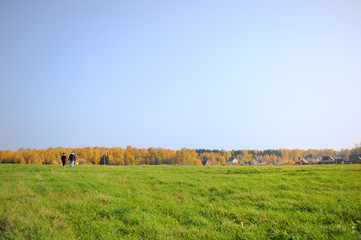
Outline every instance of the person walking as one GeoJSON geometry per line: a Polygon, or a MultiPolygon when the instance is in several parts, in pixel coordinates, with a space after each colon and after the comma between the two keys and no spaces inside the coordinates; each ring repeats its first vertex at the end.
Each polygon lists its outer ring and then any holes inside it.
{"type": "Polygon", "coordinates": [[[75,154],[72,152],[69,156],[69,158],[68,158],[70,161],[70,165],[73,169],[74,166],[74,163],[76,160],[75,154]]]}
{"type": "Polygon", "coordinates": [[[64,152],[61,157],[61,159],[63,167],[65,167],[67,157],[66,156],[64,152]]]}

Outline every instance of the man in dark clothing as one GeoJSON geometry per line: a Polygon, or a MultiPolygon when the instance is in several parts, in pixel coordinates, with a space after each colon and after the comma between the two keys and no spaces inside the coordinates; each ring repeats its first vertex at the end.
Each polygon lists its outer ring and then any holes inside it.
{"type": "Polygon", "coordinates": [[[67,157],[66,156],[64,152],[61,157],[61,162],[62,160],[63,167],[65,167],[67,157]]]}
{"type": "Polygon", "coordinates": [[[70,161],[70,166],[73,167],[74,167],[74,163],[76,160],[75,154],[72,152],[69,156],[69,158],[68,158],[70,161]]]}

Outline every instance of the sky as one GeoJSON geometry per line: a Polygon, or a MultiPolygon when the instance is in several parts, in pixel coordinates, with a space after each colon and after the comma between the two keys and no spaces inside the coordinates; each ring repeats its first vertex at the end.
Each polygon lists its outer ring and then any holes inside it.
{"type": "Polygon", "coordinates": [[[160,147],[177,150],[182,148],[201,149],[277,149],[281,148],[318,149],[330,148],[335,149],[350,148],[361,141],[361,0],[246,1],[178,0],[172,1],[90,1],[32,1],[2,0],[0,4],[0,150],[27,148],[45,149],[51,147],[125,147],[129,145],[138,148],[160,147]]]}

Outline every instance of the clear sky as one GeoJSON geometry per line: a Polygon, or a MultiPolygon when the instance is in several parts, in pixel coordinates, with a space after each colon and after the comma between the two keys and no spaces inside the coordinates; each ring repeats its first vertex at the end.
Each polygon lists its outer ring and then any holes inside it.
{"type": "Polygon", "coordinates": [[[232,149],[331,148],[336,149],[351,148],[361,140],[361,0],[245,1],[213,1],[209,0],[171,1],[73,1],[31,1],[1,0],[0,8],[0,149],[64,147],[125,147],[129,145],[140,148],[157,147],[174,149],[187,148],[232,149]]]}

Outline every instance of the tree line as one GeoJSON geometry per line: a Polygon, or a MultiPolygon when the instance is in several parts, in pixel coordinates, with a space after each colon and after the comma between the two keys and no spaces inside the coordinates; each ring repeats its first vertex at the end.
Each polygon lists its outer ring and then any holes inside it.
{"type": "Polygon", "coordinates": [[[237,158],[240,164],[260,158],[264,159],[269,164],[275,163],[288,164],[293,164],[293,158],[298,157],[303,157],[311,155],[314,157],[344,155],[347,157],[351,154],[361,154],[361,143],[351,150],[345,149],[338,151],[332,149],[312,150],[289,149],[265,150],[261,151],[255,150],[236,150],[228,151],[224,150],[196,149],[188,149],[174,150],[159,148],[137,148],[129,146],[125,148],[112,148],[98,147],[76,148],[64,148],[60,147],[56,148],[40,149],[24,149],[22,148],[17,151],[0,151],[0,163],[30,164],[60,164],[60,157],[64,151],[68,156],[72,151],[76,154],[79,164],[100,165],[98,164],[117,165],[201,165],[203,160],[208,160],[211,165],[224,165],[229,159],[237,158]]]}

